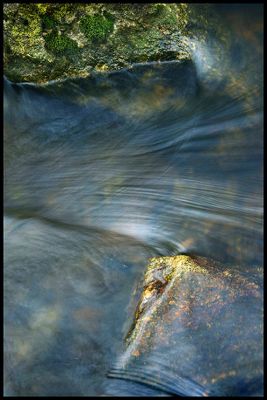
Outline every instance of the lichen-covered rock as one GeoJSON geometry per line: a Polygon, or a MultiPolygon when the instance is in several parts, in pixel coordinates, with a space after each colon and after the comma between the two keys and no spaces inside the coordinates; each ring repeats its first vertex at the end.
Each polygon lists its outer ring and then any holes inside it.
{"type": "Polygon", "coordinates": [[[193,257],[182,255],[173,257],[160,257],[151,259],[144,278],[143,290],[135,314],[134,323],[126,338],[127,349],[109,375],[114,378],[128,379],[138,382],[143,382],[172,394],[189,396],[262,395],[262,359],[263,355],[262,298],[262,268],[243,269],[232,267],[230,268],[202,257],[193,257]]]}
{"type": "Polygon", "coordinates": [[[68,77],[81,77],[88,76],[91,71],[115,70],[139,62],[190,59],[191,55],[192,43],[187,40],[196,34],[201,40],[205,40],[207,33],[207,27],[215,27],[214,17],[209,10],[208,4],[196,10],[193,5],[185,4],[113,4],[95,3],[91,4],[73,3],[62,4],[58,3],[37,4],[31,3],[4,4],[4,73],[11,81],[28,81],[40,83],[55,79],[60,79],[68,77]]]}

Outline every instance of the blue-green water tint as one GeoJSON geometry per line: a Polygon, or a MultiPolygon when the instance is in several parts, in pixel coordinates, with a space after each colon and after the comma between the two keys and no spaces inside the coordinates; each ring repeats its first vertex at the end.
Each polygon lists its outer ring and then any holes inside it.
{"type": "Polygon", "coordinates": [[[142,64],[119,72],[96,75],[86,79],[52,82],[47,85],[13,84],[5,80],[5,295],[5,386],[7,395],[101,395],[107,390],[113,393],[148,395],[154,390],[114,381],[106,390],[106,373],[121,348],[129,315],[127,307],[137,281],[141,279],[149,257],[182,253],[201,255],[247,268],[261,265],[263,256],[262,217],[262,192],[263,131],[262,124],[262,23],[258,5],[248,14],[246,9],[220,10],[227,23],[225,29],[232,29],[231,52],[227,52],[222,66],[214,43],[199,44],[192,61],[142,64]],[[202,58],[207,53],[213,69],[202,58]]]}

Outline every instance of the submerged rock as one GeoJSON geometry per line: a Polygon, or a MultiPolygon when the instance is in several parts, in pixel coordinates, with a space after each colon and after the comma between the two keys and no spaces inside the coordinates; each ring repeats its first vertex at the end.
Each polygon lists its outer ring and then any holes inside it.
{"type": "Polygon", "coordinates": [[[207,30],[213,29],[220,35],[217,22],[208,5],[200,5],[196,8],[189,4],[165,4],[161,3],[149,4],[107,4],[103,3],[87,4],[70,3],[66,4],[53,3],[41,4],[25,4],[4,4],[4,72],[9,79],[17,82],[22,81],[28,81],[40,83],[59,78],[88,76],[91,71],[97,71],[116,70],[138,62],[173,60],[191,59],[192,43],[187,40],[196,35],[200,41],[207,37],[207,30]]]}
{"type": "Polygon", "coordinates": [[[245,269],[229,268],[206,258],[181,255],[182,256],[151,258],[145,275],[143,289],[135,314],[134,322],[126,338],[127,347],[124,353],[110,373],[110,377],[140,382],[172,394],[190,396],[231,395],[262,395],[262,360],[263,354],[262,303],[262,268],[245,269]]]}

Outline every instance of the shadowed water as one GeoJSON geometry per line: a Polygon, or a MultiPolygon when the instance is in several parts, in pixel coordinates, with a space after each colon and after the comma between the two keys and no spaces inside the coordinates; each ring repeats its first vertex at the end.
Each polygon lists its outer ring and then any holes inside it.
{"type": "Polygon", "coordinates": [[[241,270],[261,265],[263,260],[262,209],[263,139],[262,102],[262,27],[257,6],[254,19],[246,20],[247,10],[243,10],[242,19],[235,10],[223,16],[233,31],[232,50],[225,59],[225,65],[217,65],[216,47],[212,44],[201,45],[193,54],[193,61],[157,63],[136,66],[119,72],[95,75],[90,78],[52,82],[46,85],[14,84],[5,79],[4,160],[5,252],[5,386],[7,395],[81,395],[102,395],[107,390],[115,394],[152,395],[155,390],[121,381],[115,381],[107,387],[106,373],[122,347],[123,338],[132,316],[127,307],[138,281],[142,278],[148,259],[159,255],[194,254],[210,257],[222,262],[236,265],[241,270]]]}

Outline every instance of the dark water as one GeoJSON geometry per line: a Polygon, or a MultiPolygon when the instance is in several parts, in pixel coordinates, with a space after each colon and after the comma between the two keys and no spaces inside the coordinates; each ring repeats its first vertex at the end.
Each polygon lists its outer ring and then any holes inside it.
{"type": "Polygon", "coordinates": [[[231,41],[224,48],[213,41],[199,44],[193,51],[193,61],[157,63],[136,66],[119,72],[99,75],[86,79],[52,82],[47,85],[15,84],[5,80],[4,196],[5,217],[5,395],[31,396],[72,395],[102,395],[106,393],[147,395],[155,393],[153,389],[122,381],[114,382],[111,390],[106,374],[122,347],[123,339],[132,316],[127,308],[137,283],[142,277],[149,258],[159,255],[196,254],[252,270],[263,263],[263,172],[262,27],[261,6],[218,7],[227,31],[231,31],[231,41]]]}

